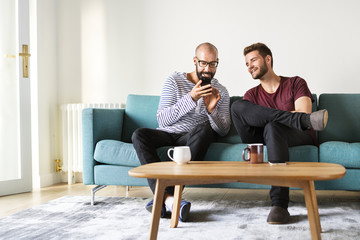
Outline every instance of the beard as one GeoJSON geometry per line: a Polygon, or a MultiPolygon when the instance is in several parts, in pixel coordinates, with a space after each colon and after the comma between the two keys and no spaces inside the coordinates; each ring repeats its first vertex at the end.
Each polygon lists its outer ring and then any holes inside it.
{"type": "Polygon", "coordinates": [[[198,70],[198,66],[196,64],[196,73],[198,78],[202,81],[202,85],[210,84],[210,83],[213,78],[215,74],[215,72],[206,72],[205,70],[201,71],[198,70]],[[206,76],[203,74],[206,74],[210,76],[206,76]],[[204,84],[205,83],[207,84],[204,84]]]}
{"type": "Polygon", "coordinates": [[[263,65],[258,66],[259,71],[260,72],[254,75],[252,75],[252,78],[255,79],[260,79],[268,72],[268,68],[265,64],[261,64],[263,65]]]}

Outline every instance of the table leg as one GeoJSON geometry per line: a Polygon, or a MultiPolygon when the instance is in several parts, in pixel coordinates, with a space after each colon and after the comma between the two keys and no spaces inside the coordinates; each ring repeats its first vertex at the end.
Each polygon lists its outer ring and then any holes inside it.
{"type": "Polygon", "coordinates": [[[163,202],[165,188],[165,184],[163,184],[163,181],[159,179],[157,179],[156,188],[154,198],[152,213],[152,220],[150,230],[150,234],[149,238],[150,240],[154,240],[157,239],[159,224],[163,202]]]}
{"type": "Polygon", "coordinates": [[[183,185],[177,185],[175,186],[174,199],[172,212],[171,223],[171,228],[176,228],[178,224],[179,221],[180,205],[182,197],[183,185]]]}
{"type": "Polygon", "coordinates": [[[314,181],[306,181],[303,188],[304,190],[304,194],[308,215],[309,225],[310,223],[311,238],[314,240],[320,240],[321,238],[321,227],[319,214],[318,210],[318,206],[317,202],[315,189],[314,185],[314,181]]]}
{"type": "Polygon", "coordinates": [[[316,194],[315,190],[314,181],[311,181],[310,184],[311,189],[314,189],[310,192],[314,193],[310,196],[312,197],[312,201],[314,206],[316,219],[316,223],[318,224],[318,227],[321,234],[322,231],[320,219],[318,208],[318,206],[316,194]]]}

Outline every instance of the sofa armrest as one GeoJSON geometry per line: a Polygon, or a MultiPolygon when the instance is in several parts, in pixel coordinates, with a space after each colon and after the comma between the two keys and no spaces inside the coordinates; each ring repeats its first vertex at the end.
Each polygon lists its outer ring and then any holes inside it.
{"type": "Polygon", "coordinates": [[[83,110],[82,115],[82,130],[83,152],[83,181],[85,185],[95,184],[94,179],[94,168],[97,163],[94,159],[94,152],[97,142],[104,139],[121,140],[125,110],[126,109],[104,109],[88,108],[83,110]]]}

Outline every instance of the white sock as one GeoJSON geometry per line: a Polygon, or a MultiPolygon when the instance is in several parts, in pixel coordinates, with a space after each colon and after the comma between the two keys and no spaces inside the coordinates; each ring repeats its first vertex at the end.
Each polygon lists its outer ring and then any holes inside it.
{"type": "Polygon", "coordinates": [[[165,200],[165,205],[168,211],[172,212],[174,197],[167,197],[166,202],[165,200]]]}

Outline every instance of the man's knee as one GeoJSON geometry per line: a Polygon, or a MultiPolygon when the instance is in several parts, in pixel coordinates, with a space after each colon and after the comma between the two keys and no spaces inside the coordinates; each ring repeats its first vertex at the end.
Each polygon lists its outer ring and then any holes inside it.
{"type": "Polygon", "coordinates": [[[271,162],[277,162],[282,163],[288,161],[289,161],[289,155],[287,138],[285,130],[287,127],[279,123],[274,122],[270,122],[265,126],[264,131],[264,141],[267,147],[268,157],[268,161],[271,162]]]}
{"type": "Polygon", "coordinates": [[[264,128],[264,138],[272,138],[276,136],[277,137],[281,137],[283,132],[283,128],[287,127],[283,125],[276,122],[270,122],[266,124],[264,128]]]}
{"type": "Polygon", "coordinates": [[[213,137],[214,133],[214,131],[211,127],[210,123],[209,122],[205,122],[207,123],[200,124],[196,126],[192,132],[191,136],[196,136],[200,138],[205,137],[203,138],[213,137]]]}
{"type": "Polygon", "coordinates": [[[145,128],[139,128],[135,130],[132,135],[132,139],[131,137],[133,143],[142,142],[142,140],[143,140],[148,136],[147,131],[147,129],[145,128]]]}
{"type": "Polygon", "coordinates": [[[289,129],[288,127],[276,122],[270,122],[265,126],[264,131],[264,135],[263,135],[265,143],[265,144],[273,146],[273,145],[277,145],[280,149],[282,145],[282,148],[287,148],[288,143],[288,139],[286,134],[287,129],[289,129]]]}
{"type": "Polygon", "coordinates": [[[236,100],[231,106],[231,113],[234,117],[234,115],[238,116],[244,114],[248,111],[248,107],[250,102],[241,100],[236,100]]]}

